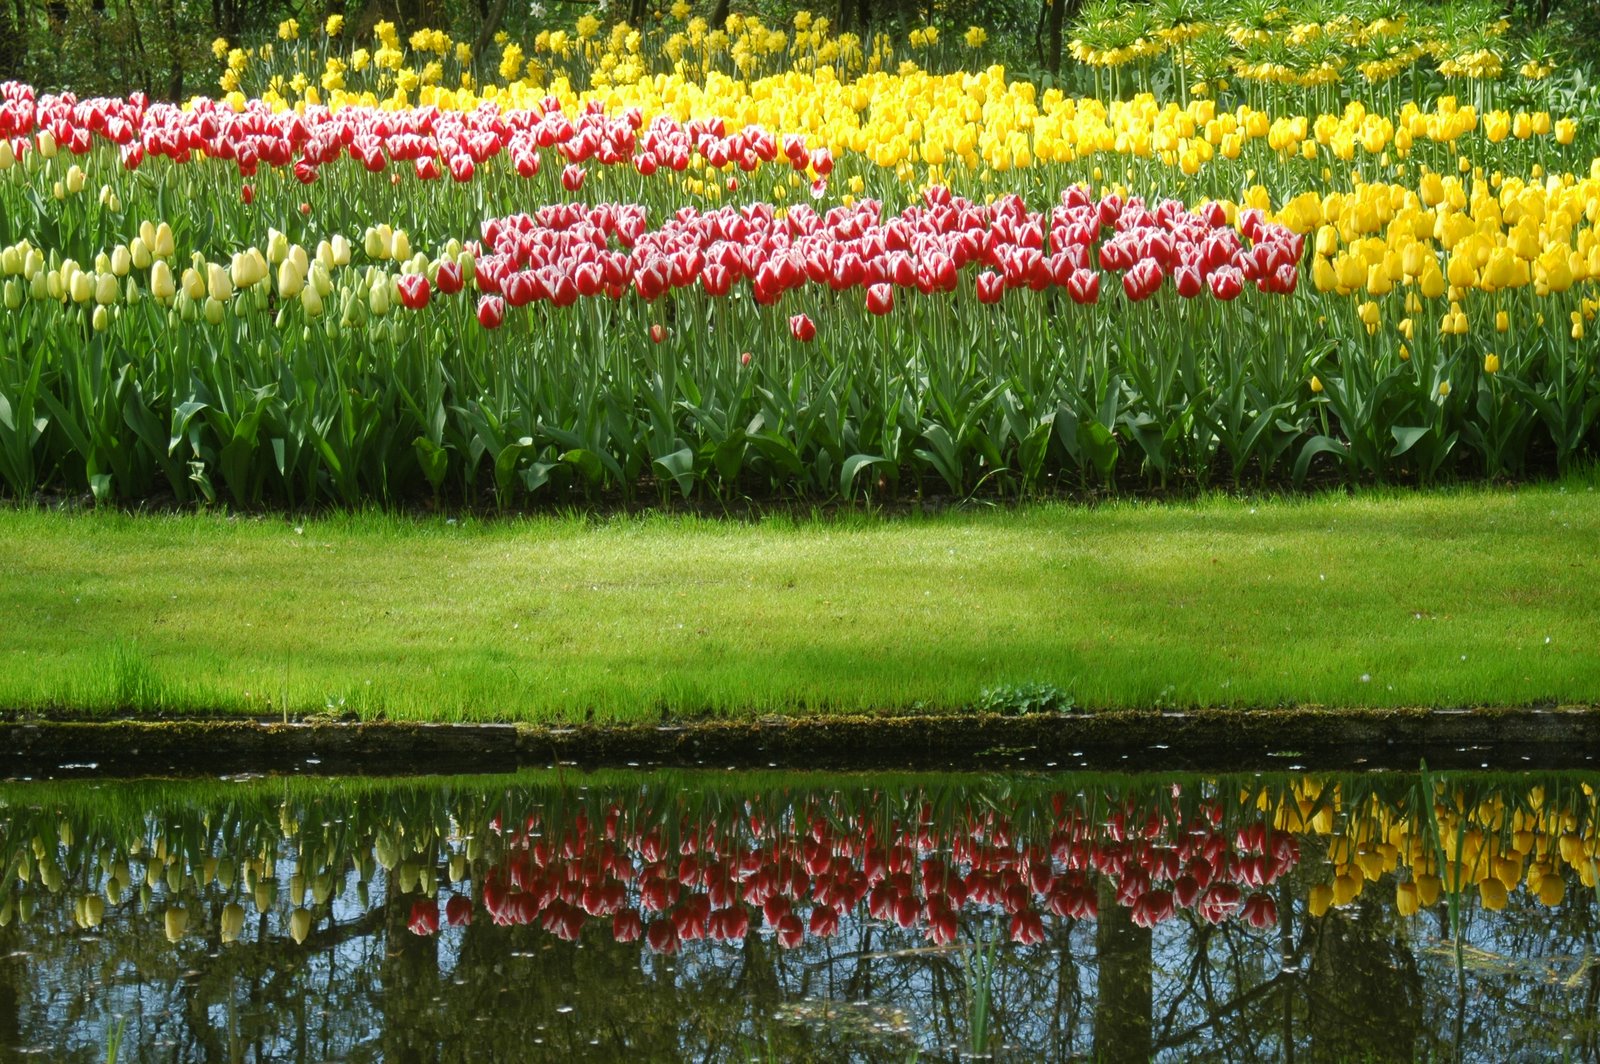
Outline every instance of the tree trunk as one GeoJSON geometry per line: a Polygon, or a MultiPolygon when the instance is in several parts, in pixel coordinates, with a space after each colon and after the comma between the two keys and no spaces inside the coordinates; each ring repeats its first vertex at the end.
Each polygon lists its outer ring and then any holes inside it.
{"type": "Polygon", "coordinates": [[[26,48],[20,6],[14,11],[0,3],[0,80],[24,80],[23,71],[26,55],[26,48]]]}
{"type": "Polygon", "coordinates": [[[1098,977],[1093,1029],[1094,1058],[1109,1061],[1149,1060],[1153,1046],[1153,931],[1133,924],[1130,910],[1118,904],[1108,883],[1103,878],[1099,885],[1099,909],[1096,931],[1098,977]]]}
{"type": "Polygon", "coordinates": [[[473,46],[473,58],[475,63],[480,63],[495,35],[500,29],[507,7],[507,0],[493,0],[492,5],[483,20],[473,46]]]}
{"type": "MultiPolygon", "coordinates": [[[[718,0],[708,23],[712,29],[720,29],[724,27],[729,13],[730,0],[718,0]]],[[[842,13],[847,0],[840,0],[840,7],[842,13]]]]}
{"type": "Polygon", "coordinates": [[[1047,68],[1053,77],[1059,78],[1062,55],[1063,25],[1067,0],[1050,0],[1049,29],[1047,68]]]}

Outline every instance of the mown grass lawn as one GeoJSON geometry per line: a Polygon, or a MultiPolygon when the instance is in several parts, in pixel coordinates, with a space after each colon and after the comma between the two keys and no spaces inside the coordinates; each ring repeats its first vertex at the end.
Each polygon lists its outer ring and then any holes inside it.
{"type": "Polygon", "coordinates": [[[1003,685],[1052,684],[1082,707],[1327,705],[1372,706],[1600,702],[1600,492],[1593,475],[1530,488],[1083,507],[1057,504],[912,518],[786,518],[750,523],[671,515],[459,521],[372,514],[305,519],[0,511],[0,707],[106,713],[202,710],[271,715],[337,710],[418,720],[636,721],[690,715],[962,709],[1003,685]]]}

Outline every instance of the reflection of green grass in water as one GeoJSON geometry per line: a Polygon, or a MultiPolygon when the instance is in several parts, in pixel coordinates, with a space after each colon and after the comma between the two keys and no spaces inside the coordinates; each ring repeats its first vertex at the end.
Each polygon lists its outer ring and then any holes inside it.
{"type": "Polygon", "coordinates": [[[126,1016],[117,1017],[116,1025],[108,1031],[107,1042],[106,1064],[117,1064],[119,1054],[126,1027],[126,1016]]]}
{"type": "Polygon", "coordinates": [[[968,1024],[968,1053],[975,1057],[987,1056],[992,1035],[991,1025],[991,1005],[997,953],[1000,936],[996,933],[976,942],[973,947],[963,953],[968,1024]]]}
{"type": "MultiPolygon", "coordinates": [[[[522,811],[537,803],[553,816],[586,811],[592,817],[597,803],[615,800],[629,813],[648,807],[663,815],[742,820],[748,812],[771,819],[810,797],[840,795],[853,800],[885,830],[892,818],[913,824],[925,806],[941,829],[991,811],[1003,815],[1017,834],[1050,829],[1060,822],[1054,803],[1058,794],[1083,792],[1094,817],[1128,804],[1135,819],[1153,810],[1175,809],[1184,817],[1195,816],[1200,802],[1217,803],[1226,825],[1258,820],[1262,796],[1270,806],[1294,799],[1295,773],[1163,774],[1157,776],[1093,772],[1051,773],[801,773],[779,770],[732,772],[705,769],[595,770],[556,768],[505,774],[423,777],[267,777],[245,780],[143,780],[86,787],[81,781],[0,782],[0,819],[34,813],[87,826],[133,825],[152,818],[260,819],[277,827],[282,806],[342,805],[351,812],[436,818],[460,807],[485,812],[522,811]]],[[[1312,813],[1337,798],[1344,810],[1364,808],[1371,799],[1404,815],[1424,814],[1433,839],[1439,836],[1432,803],[1422,798],[1442,782],[1459,791],[1467,808],[1496,796],[1511,809],[1529,809],[1529,792],[1542,787],[1548,802],[1580,811],[1579,832],[1589,830],[1581,777],[1568,773],[1430,773],[1313,774],[1321,789],[1312,813]]]]}
{"type": "Polygon", "coordinates": [[[0,591],[0,707],[64,707],[85,713],[206,710],[265,716],[333,711],[413,719],[637,722],[692,715],[960,709],[999,689],[1056,690],[1080,707],[1501,704],[1600,700],[1600,667],[1590,623],[1600,608],[1600,584],[1586,576],[1600,531],[1600,497],[1590,477],[1519,489],[1073,507],[1057,505],[912,518],[773,519],[757,524],[674,516],[445,522],[372,514],[291,521],[0,510],[0,550],[8,560],[0,591]]]}

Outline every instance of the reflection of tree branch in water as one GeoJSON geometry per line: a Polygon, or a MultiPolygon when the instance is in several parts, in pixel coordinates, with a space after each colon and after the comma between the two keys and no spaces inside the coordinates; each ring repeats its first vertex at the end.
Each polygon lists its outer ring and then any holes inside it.
{"type": "Polygon", "coordinates": [[[1196,930],[1192,956],[1186,976],[1178,993],[1172,996],[1168,1009],[1158,1025],[1160,1032],[1156,1040],[1158,1044],[1171,1028],[1180,1007],[1194,994],[1201,977],[1202,968],[1209,967],[1208,947],[1211,931],[1211,925],[1202,923],[1196,930]]]}
{"type": "Polygon", "coordinates": [[[1182,1045],[1201,1033],[1216,1026],[1225,1018],[1246,1007],[1275,990],[1286,982],[1292,982],[1293,977],[1289,973],[1281,972],[1268,980],[1255,986],[1224,1003],[1208,1008],[1208,1019],[1157,1041],[1155,1045],[1156,1049],[1175,1048],[1182,1045]]]}

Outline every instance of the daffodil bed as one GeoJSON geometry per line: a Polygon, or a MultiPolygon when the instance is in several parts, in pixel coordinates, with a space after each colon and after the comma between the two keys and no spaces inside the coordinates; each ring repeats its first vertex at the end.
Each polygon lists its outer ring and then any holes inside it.
{"type": "Polygon", "coordinates": [[[1044,90],[999,68],[949,69],[982,53],[982,27],[863,41],[805,15],[784,31],[738,16],[714,30],[684,11],[646,33],[589,17],[484,58],[443,32],[379,25],[361,42],[335,16],[313,34],[288,21],[270,42],[217,42],[222,95],[177,103],[40,93],[18,82],[0,86],[0,489],[13,496],[89,491],[99,500],[294,506],[409,501],[510,505],[589,498],[1028,494],[1141,482],[1160,485],[1500,476],[1559,469],[1594,455],[1600,400],[1593,322],[1600,303],[1600,105],[1558,74],[1542,42],[1510,39],[1493,19],[1463,36],[1416,13],[1308,27],[1265,14],[1216,23],[1091,10],[1071,49],[1095,95],[1044,90]]]}

